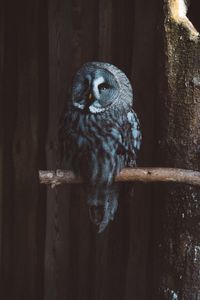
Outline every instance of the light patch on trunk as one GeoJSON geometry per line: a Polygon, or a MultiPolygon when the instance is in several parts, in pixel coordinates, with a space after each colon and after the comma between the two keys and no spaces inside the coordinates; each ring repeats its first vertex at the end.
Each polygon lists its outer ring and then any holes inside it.
{"type": "Polygon", "coordinates": [[[185,0],[168,0],[169,10],[171,18],[172,18],[178,23],[182,25],[189,31],[190,37],[192,40],[196,40],[199,35],[198,31],[195,28],[186,15],[187,13],[187,6],[185,0]]]}
{"type": "Polygon", "coordinates": [[[186,17],[187,11],[187,7],[184,0],[179,0],[177,1],[178,3],[178,13],[181,19],[182,16],[182,18],[186,17]]]}

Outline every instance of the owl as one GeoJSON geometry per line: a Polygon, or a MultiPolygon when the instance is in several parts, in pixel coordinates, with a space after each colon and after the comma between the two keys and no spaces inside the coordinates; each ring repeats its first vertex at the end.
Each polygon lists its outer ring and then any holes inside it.
{"type": "Polygon", "coordinates": [[[141,133],[137,116],[132,107],[133,97],[131,85],[125,74],[115,66],[108,63],[100,62],[88,62],[83,65],[74,76],[71,96],[68,108],[62,123],[59,134],[64,160],[65,168],[73,171],[77,175],[84,179],[84,187],[91,221],[98,226],[98,231],[101,232],[105,229],[110,220],[113,220],[118,206],[119,184],[115,182],[116,175],[125,167],[136,166],[136,155],[141,143],[141,133]]]}

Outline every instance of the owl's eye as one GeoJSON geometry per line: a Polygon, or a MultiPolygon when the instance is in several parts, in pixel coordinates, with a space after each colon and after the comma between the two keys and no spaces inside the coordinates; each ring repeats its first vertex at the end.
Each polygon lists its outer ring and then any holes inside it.
{"type": "Polygon", "coordinates": [[[105,83],[101,83],[98,87],[99,91],[101,91],[109,89],[111,87],[108,83],[104,82],[105,83]]]}

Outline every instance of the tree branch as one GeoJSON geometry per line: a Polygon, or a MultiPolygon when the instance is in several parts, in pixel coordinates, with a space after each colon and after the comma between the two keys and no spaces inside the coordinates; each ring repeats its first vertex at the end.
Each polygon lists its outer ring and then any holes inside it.
{"type": "MultiPolygon", "coordinates": [[[[146,182],[174,182],[200,186],[200,172],[190,170],[171,168],[128,168],[121,171],[116,178],[116,181],[121,182],[131,182],[135,181],[146,182]]],[[[39,170],[39,179],[41,184],[49,184],[53,187],[60,184],[66,183],[70,184],[79,183],[83,181],[76,177],[73,172],[64,170],[49,171],[45,171],[39,170]]]]}

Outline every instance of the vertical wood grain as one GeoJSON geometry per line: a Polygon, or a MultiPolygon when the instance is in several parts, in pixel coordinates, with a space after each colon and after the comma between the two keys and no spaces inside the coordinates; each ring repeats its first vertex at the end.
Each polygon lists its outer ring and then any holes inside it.
{"type": "Polygon", "coordinates": [[[4,35],[5,33],[4,28],[5,30],[4,23],[4,4],[2,1],[0,4],[0,100],[1,98],[0,105],[0,270],[2,270],[2,262],[1,257],[3,244],[2,246],[2,236],[3,216],[3,125],[4,127],[3,120],[3,107],[2,103],[3,99],[3,78],[4,58],[4,35]]]}
{"type": "MultiPolygon", "coordinates": [[[[42,22],[45,22],[45,10],[41,11],[44,7],[39,5],[37,1],[21,1],[13,4],[11,11],[8,3],[4,1],[4,18],[5,22],[3,70],[3,97],[2,112],[4,128],[3,139],[3,215],[1,269],[1,287],[2,299],[43,299],[43,276],[44,228],[45,210],[43,204],[45,200],[40,198],[40,191],[38,178],[40,138],[45,138],[39,135],[44,129],[39,130],[39,124],[40,110],[46,101],[45,92],[46,79],[41,77],[39,71],[46,68],[43,62],[39,67],[40,60],[39,47],[39,37],[43,32],[43,23],[40,24],[42,14],[42,22]],[[43,103],[39,102],[41,94],[43,103]],[[39,83],[40,79],[42,82],[41,86],[39,83]]],[[[45,115],[43,127],[45,128],[45,115]]],[[[42,75],[46,74],[43,70],[42,75]]]]}
{"type": "Polygon", "coordinates": [[[2,249],[1,258],[2,262],[1,277],[1,288],[3,296],[11,300],[14,281],[13,269],[14,267],[14,236],[13,232],[14,224],[14,209],[13,205],[14,191],[14,182],[13,163],[12,148],[13,144],[14,128],[16,124],[16,116],[15,118],[17,102],[17,57],[16,53],[17,41],[17,34],[12,38],[12,30],[13,26],[17,29],[16,17],[14,13],[16,10],[16,6],[13,7],[13,11],[9,14],[8,6],[4,1],[4,18],[5,22],[4,41],[4,51],[3,76],[3,99],[2,106],[4,130],[3,133],[3,155],[4,159],[3,168],[3,184],[4,188],[3,193],[3,217],[2,240],[2,249]],[[10,109],[9,101],[12,101],[12,109],[10,109]]]}
{"type": "MultiPolygon", "coordinates": [[[[131,62],[132,66],[131,71],[131,76],[133,85],[134,103],[134,107],[138,114],[139,119],[142,132],[142,146],[139,155],[138,166],[150,166],[155,165],[154,155],[156,106],[155,106],[157,94],[157,86],[156,82],[157,78],[157,42],[158,10],[158,1],[149,2],[136,0],[132,11],[133,17],[133,32],[132,34],[133,44],[131,56],[131,62]]],[[[130,291],[134,289],[134,296],[138,299],[146,299],[151,298],[148,291],[149,277],[151,278],[151,259],[150,248],[152,232],[151,223],[152,202],[154,197],[153,190],[153,185],[146,185],[136,184],[132,198],[129,204],[130,216],[130,234],[129,238],[130,244],[130,249],[128,261],[126,286],[127,284],[127,290],[126,299],[130,299],[130,291]]]]}
{"type": "MultiPolygon", "coordinates": [[[[71,45],[71,31],[70,26],[71,14],[71,5],[70,1],[58,1],[48,1],[48,17],[49,39],[49,96],[48,119],[48,133],[46,145],[46,152],[47,168],[52,168],[54,169],[58,167],[58,155],[57,151],[59,120],[66,102],[67,102],[71,65],[72,61],[70,57],[72,52],[71,45]]],[[[45,253],[45,299],[67,299],[67,293],[69,285],[69,281],[70,275],[68,271],[70,262],[69,259],[69,232],[70,234],[69,225],[69,192],[67,188],[52,190],[48,187],[47,192],[47,209],[46,230],[45,253]]]]}
{"type": "Polygon", "coordinates": [[[99,6],[98,10],[99,14],[98,16],[99,20],[98,29],[98,58],[100,61],[104,61],[111,62],[112,60],[112,38],[113,28],[112,24],[113,18],[113,1],[111,0],[101,0],[103,1],[99,1],[99,6]]]}

